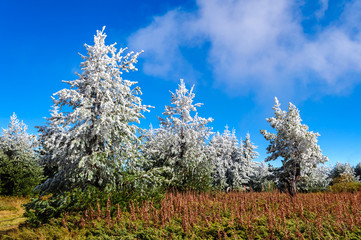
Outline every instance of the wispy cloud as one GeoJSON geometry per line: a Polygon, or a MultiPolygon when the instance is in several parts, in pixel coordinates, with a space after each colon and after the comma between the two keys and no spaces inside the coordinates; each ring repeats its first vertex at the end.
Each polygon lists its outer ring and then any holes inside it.
{"type": "MultiPolygon", "coordinates": [[[[280,95],[290,97],[304,98],[314,95],[339,93],[349,89],[361,80],[361,30],[359,26],[361,18],[361,1],[350,2],[346,5],[341,16],[311,36],[305,34],[302,24],[302,15],[298,1],[282,0],[273,1],[265,0],[197,0],[198,9],[194,12],[186,12],[179,9],[173,10],[162,16],[156,17],[150,25],[134,33],[129,40],[129,46],[133,49],[145,49],[145,62],[143,71],[148,74],[164,78],[171,78],[177,75],[193,75],[198,71],[192,68],[193,58],[183,56],[183,49],[191,48],[206,42],[210,44],[207,55],[207,61],[212,69],[215,86],[220,86],[233,95],[253,93],[261,99],[266,96],[280,95]]],[[[320,0],[321,9],[315,9],[315,14],[319,19],[324,15],[329,6],[327,0],[320,0]]]]}
{"type": "Polygon", "coordinates": [[[320,5],[321,5],[320,9],[315,12],[315,14],[317,18],[322,18],[327,10],[328,8],[328,0],[319,0],[320,5]]]}
{"type": "Polygon", "coordinates": [[[144,50],[142,56],[147,60],[142,70],[149,75],[160,77],[166,79],[178,79],[184,77],[193,78],[198,74],[192,67],[191,62],[184,58],[182,54],[181,47],[191,44],[187,40],[188,37],[195,38],[195,34],[189,34],[187,23],[193,16],[192,14],[184,13],[178,10],[173,10],[160,17],[155,17],[151,25],[145,28],[141,29],[132,36],[129,41],[129,49],[144,50]]]}

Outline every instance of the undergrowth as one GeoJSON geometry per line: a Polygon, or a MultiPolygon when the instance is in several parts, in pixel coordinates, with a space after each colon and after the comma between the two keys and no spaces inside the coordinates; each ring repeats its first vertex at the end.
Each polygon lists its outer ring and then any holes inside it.
{"type": "Polygon", "coordinates": [[[198,193],[188,191],[183,193],[168,192],[158,203],[153,200],[140,202],[130,201],[126,208],[121,207],[118,203],[112,202],[110,197],[106,202],[95,201],[80,213],[65,212],[59,217],[51,220],[47,223],[33,229],[30,225],[23,227],[17,231],[9,233],[2,239],[122,239],[267,239],[359,239],[361,235],[361,193],[317,193],[299,194],[291,199],[289,195],[277,192],[265,193],[246,193],[236,192],[224,193],[220,192],[198,193]]]}

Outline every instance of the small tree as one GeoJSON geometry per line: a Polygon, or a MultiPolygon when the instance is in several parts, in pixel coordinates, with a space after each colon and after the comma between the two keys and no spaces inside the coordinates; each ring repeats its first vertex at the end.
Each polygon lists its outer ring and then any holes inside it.
{"type": "Polygon", "coordinates": [[[213,164],[213,170],[212,174],[213,182],[213,186],[219,189],[224,190],[228,187],[233,187],[233,175],[235,158],[240,158],[241,155],[239,146],[238,141],[235,135],[235,131],[230,132],[227,126],[222,135],[218,132],[213,136],[209,144],[209,154],[212,160],[213,164]]]}
{"type": "Polygon", "coordinates": [[[258,163],[255,162],[255,165],[253,170],[253,174],[250,180],[250,187],[255,191],[259,191],[257,192],[264,191],[269,191],[273,190],[275,184],[271,179],[271,173],[269,168],[264,162],[258,163]]]}
{"type": "Polygon", "coordinates": [[[199,103],[194,104],[192,99],[196,96],[193,92],[193,87],[188,91],[182,78],[176,93],[172,93],[171,106],[165,106],[164,118],[159,117],[160,123],[160,128],[155,130],[150,134],[146,149],[148,157],[152,163],[152,167],[163,167],[169,171],[166,176],[170,182],[171,186],[181,190],[189,188],[191,189],[202,190],[209,187],[211,180],[210,176],[212,168],[211,162],[206,153],[207,149],[206,141],[211,133],[211,129],[206,125],[210,122],[214,120],[210,118],[206,119],[198,116],[196,107],[203,105],[199,103]],[[194,116],[191,115],[191,111],[195,112],[194,116]]]}
{"type": "Polygon", "coordinates": [[[267,148],[267,153],[272,155],[267,157],[266,161],[275,160],[280,157],[282,158],[282,166],[279,172],[281,178],[284,182],[290,194],[293,196],[297,193],[297,182],[299,181],[305,169],[315,168],[320,163],[326,162],[329,159],[323,155],[320,148],[317,144],[317,138],[319,134],[308,130],[308,126],[301,123],[299,111],[292,103],[289,102],[288,111],[282,111],[278,100],[276,97],[273,109],[275,113],[275,117],[268,118],[266,119],[277,132],[276,134],[267,132],[266,130],[261,130],[261,134],[271,143],[267,148]]]}
{"type": "Polygon", "coordinates": [[[143,117],[142,112],[147,110],[147,106],[142,105],[140,96],[141,92],[139,87],[133,87],[137,82],[126,80],[120,76],[125,72],[137,70],[134,65],[140,53],[122,55],[126,48],[120,49],[117,53],[116,44],[105,45],[105,37],[104,28],[94,36],[94,46],[85,44],[89,56],[81,56],[85,60],[81,65],[82,72],[77,80],[69,81],[63,81],[70,85],[70,89],[64,89],[54,94],[59,98],[53,98],[54,105],[51,116],[47,121],[47,125],[39,127],[40,139],[43,149],[42,164],[50,169],[50,178],[38,188],[45,192],[71,189],[77,187],[83,188],[90,185],[100,188],[108,187],[112,189],[118,186],[122,183],[125,172],[136,170],[137,160],[139,160],[139,140],[137,136],[139,119],[143,117]]]}
{"type": "Polygon", "coordinates": [[[361,178],[361,162],[357,164],[355,168],[355,172],[356,178],[357,176],[360,180],[361,178]]]}
{"type": "Polygon", "coordinates": [[[238,189],[245,185],[249,185],[251,179],[255,174],[256,167],[256,163],[253,161],[260,155],[254,150],[258,147],[251,142],[250,138],[250,134],[249,133],[246,135],[246,139],[241,142],[240,149],[241,156],[238,158],[234,159],[234,184],[233,184],[235,189],[238,189]]]}
{"type": "Polygon", "coordinates": [[[357,168],[357,165],[355,169],[348,163],[344,163],[344,164],[337,162],[335,166],[333,168],[330,173],[331,184],[330,188],[331,192],[353,192],[360,191],[361,187],[360,179],[356,172],[357,168]]]}
{"type": "Polygon", "coordinates": [[[359,181],[359,177],[357,176],[354,168],[348,163],[343,164],[338,162],[336,164],[330,172],[330,177],[332,181],[332,184],[340,182],[355,182],[359,181]]]}
{"type": "Polygon", "coordinates": [[[255,151],[256,147],[251,141],[248,133],[245,139],[239,145],[234,129],[231,134],[227,126],[222,135],[218,133],[214,136],[212,138],[209,145],[210,155],[213,160],[213,184],[220,189],[225,189],[228,187],[237,190],[249,187],[251,179],[255,173],[256,164],[254,160],[259,154],[255,151]]]}
{"type": "Polygon", "coordinates": [[[321,165],[314,168],[312,168],[304,169],[303,176],[297,184],[297,189],[303,192],[314,192],[327,190],[331,182],[331,180],[329,176],[330,172],[329,168],[323,165],[321,165]]]}
{"type": "Polygon", "coordinates": [[[0,193],[3,195],[29,195],[34,187],[39,184],[42,178],[42,171],[39,165],[35,150],[37,146],[37,141],[35,136],[27,133],[27,127],[24,123],[19,121],[14,112],[9,124],[8,129],[3,129],[3,133],[0,139],[0,193]]]}

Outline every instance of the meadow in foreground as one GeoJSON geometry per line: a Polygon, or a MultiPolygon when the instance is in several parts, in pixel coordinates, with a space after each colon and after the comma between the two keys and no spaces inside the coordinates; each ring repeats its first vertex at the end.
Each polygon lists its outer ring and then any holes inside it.
{"type": "Polygon", "coordinates": [[[7,232],[1,239],[158,239],[360,239],[361,233],[361,192],[353,193],[315,193],[299,194],[295,197],[291,197],[287,194],[277,192],[251,193],[234,192],[226,193],[221,192],[197,193],[188,191],[183,193],[168,192],[160,202],[146,201],[141,204],[131,202],[128,207],[123,209],[109,201],[105,204],[95,204],[82,213],[64,213],[61,218],[54,219],[49,223],[33,228],[29,225],[21,226],[18,230],[7,232]]]}

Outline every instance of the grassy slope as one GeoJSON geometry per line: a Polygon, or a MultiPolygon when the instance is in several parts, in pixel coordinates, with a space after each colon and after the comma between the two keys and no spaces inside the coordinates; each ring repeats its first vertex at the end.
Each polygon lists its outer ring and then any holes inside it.
{"type": "Polygon", "coordinates": [[[0,235],[17,228],[20,224],[25,222],[26,218],[23,217],[24,209],[20,206],[23,204],[29,201],[29,199],[28,198],[6,197],[0,197],[0,235]]]}

